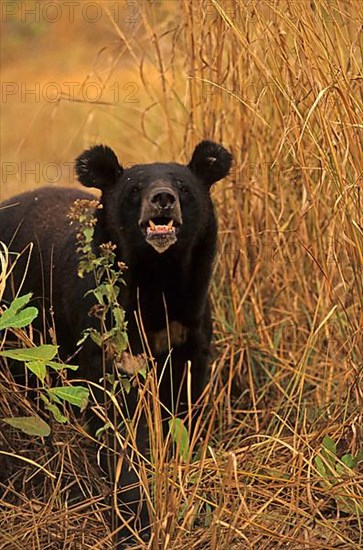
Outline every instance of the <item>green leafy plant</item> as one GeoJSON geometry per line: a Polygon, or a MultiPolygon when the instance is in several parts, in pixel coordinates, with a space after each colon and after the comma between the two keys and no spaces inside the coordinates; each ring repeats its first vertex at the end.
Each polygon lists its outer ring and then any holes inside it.
{"type": "MultiPolygon", "coordinates": [[[[0,356],[24,363],[26,368],[37,377],[40,383],[40,398],[44,403],[46,409],[50,411],[57,422],[66,423],[67,419],[62,413],[59,407],[63,401],[76,406],[82,410],[87,406],[89,394],[88,389],[81,386],[69,386],[51,387],[47,379],[47,368],[57,371],[64,369],[77,370],[78,366],[60,363],[56,359],[58,349],[56,345],[44,344],[38,346],[1,350],[0,356]]],[[[14,299],[6,310],[2,311],[0,319],[0,330],[7,330],[21,329],[27,327],[35,320],[39,313],[36,307],[28,306],[32,293],[14,299]]],[[[5,418],[1,419],[8,424],[30,435],[46,436],[50,434],[50,426],[36,414],[32,416],[5,418]]]]}
{"type": "Polygon", "coordinates": [[[332,438],[326,436],[323,440],[320,455],[316,456],[314,460],[317,471],[323,480],[321,484],[323,487],[330,490],[332,496],[335,500],[339,509],[346,513],[363,514],[363,505],[359,498],[357,499],[345,489],[343,484],[347,479],[351,479],[356,474],[355,470],[360,462],[363,461],[363,448],[353,456],[350,452],[339,457],[337,453],[336,444],[332,438]]]}
{"type": "Polygon", "coordinates": [[[127,268],[123,262],[116,262],[115,245],[109,242],[100,245],[98,250],[99,254],[95,253],[93,244],[94,228],[97,221],[96,211],[103,206],[96,200],[76,200],[68,218],[78,224],[77,241],[77,252],[79,257],[78,268],[78,274],[82,279],[87,273],[92,273],[96,284],[88,293],[96,298],[97,304],[93,309],[92,313],[100,319],[101,330],[92,327],[86,328],[78,344],[82,344],[89,336],[99,347],[104,347],[106,355],[120,361],[122,354],[126,349],[128,344],[126,328],[125,313],[118,301],[120,289],[125,283],[123,277],[123,271],[127,268]]]}
{"type": "MultiPolygon", "coordinates": [[[[101,244],[96,249],[94,241],[94,230],[97,220],[97,211],[103,207],[97,200],[86,200],[78,199],[74,204],[68,216],[72,223],[77,223],[77,232],[78,276],[82,278],[89,274],[93,276],[94,280],[93,288],[87,292],[85,296],[92,294],[96,302],[89,313],[99,319],[99,327],[92,326],[84,330],[78,344],[82,344],[89,338],[103,350],[105,360],[113,364],[113,369],[107,373],[105,367],[102,379],[104,393],[108,394],[114,404],[121,402],[118,393],[120,392],[125,405],[126,417],[115,404],[122,418],[121,425],[130,420],[128,412],[127,402],[125,398],[131,389],[133,379],[138,375],[146,378],[146,359],[142,356],[133,356],[127,352],[128,345],[127,324],[124,310],[119,303],[120,292],[125,283],[123,276],[126,266],[123,262],[117,261],[115,252],[116,246],[110,242],[101,244]]],[[[112,426],[108,421],[96,432],[98,438],[112,426]]]]}
{"type": "Polygon", "coordinates": [[[37,308],[33,307],[25,307],[28,303],[31,297],[31,294],[27,294],[13,300],[8,309],[3,312],[0,318],[0,331],[9,328],[23,328],[27,326],[32,323],[37,316],[38,312],[37,308]]]}
{"type": "Polygon", "coordinates": [[[169,428],[171,437],[176,446],[177,451],[180,457],[185,461],[187,461],[189,453],[190,448],[189,439],[189,433],[182,420],[178,418],[174,417],[168,421],[169,428]]]}

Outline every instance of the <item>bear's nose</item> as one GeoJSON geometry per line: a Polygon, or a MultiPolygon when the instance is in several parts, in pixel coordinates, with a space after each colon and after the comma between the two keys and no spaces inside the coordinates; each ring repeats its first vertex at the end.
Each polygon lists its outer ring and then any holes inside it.
{"type": "Polygon", "coordinates": [[[151,194],[149,198],[151,205],[159,209],[167,210],[173,208],[176,202],[177,198],[173,190],[169,189],[159,189],[154,190],[151,194]]]}

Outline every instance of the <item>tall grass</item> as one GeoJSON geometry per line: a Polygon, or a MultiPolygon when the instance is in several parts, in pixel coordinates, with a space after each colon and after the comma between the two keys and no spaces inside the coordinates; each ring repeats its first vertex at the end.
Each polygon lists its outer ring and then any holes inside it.
{"type": "MultiPolygon", "coordinates": [[[[116,41],[104,78],[122,79],[116,61],[125,59],[126,71],[139,84],[140,102],[136,107],[78,103],[76,121],[70,120],[74,104],[58,104],[57,112],[69,126],[69,135],[77,136],[63,154],[63,161],[84,142],[103,140],[124,154],[125,162],[140,162],[158,159],[186,161],[197,141],[203,137],[220,141],[233,150],[235,161],[231,177],[213,191],[219,219],[219,248],[212,289],[215,330],[215,352],[204,418],[191,444],[188,459],[169,458],[154,418],[156,386],[152,376],[144,393],[151,429],[153,463],[146,466],[151,478],[150,508],[155,524],[150,548],[191,549],[295,549],[360,548],[363,544],[363,465],[338,471],[344,454],[356,455],[363,446],[362,420],[363,290],[362,176],[363,54],[362,34],[363,4],[356,0],[283,1],[186,1],[177,3],[139,3],[140,17],[134,30],[127,35],[123,26],[108,20],[116,41]],[[337,443],[337,459],[331,465],[321,444],[326,435],[337,443]],[[327,464],[325,478],[317,465],[316,456],[327,464]]],[[[39,483],[32,502],[25,488],[34,475],[40,475],[34,464],[19,467],[8,482],[14,494],[1,516],[4,539],[0,548],[17,548],[25,543],[34,548],[57,548],[57,529],[70,548],[104,548],[110,539],[102,490],[85,468],[87,453],[80,460],[75,432],[62,432],[54,447],[44,452],[42,445],[34,441],[30,456],[56,474],[58,482],[39,483]],[[82,490],[85,502],[71,506],[64,479],[82,490]]],[[[15,454],[23,450],[24,441],[6,442],[15,454]]],[[[8,415],[9,396],[0,405],[8,415]]]]}

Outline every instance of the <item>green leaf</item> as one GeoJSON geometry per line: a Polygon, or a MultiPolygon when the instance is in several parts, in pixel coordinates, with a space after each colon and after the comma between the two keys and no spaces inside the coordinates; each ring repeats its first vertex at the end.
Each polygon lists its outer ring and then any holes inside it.
{"type": "Polygon", "coordinates": [[[325,436],[322,442],[322,450],[321,452],[323,456],[331,467],[332,468],[334,469],[337,455],[335,442],[328,436],[325,436]]]}
{"type": "Polygon", "coordinates": [[[30,325],[38,315],[38,309],[35,307],[28,307],[23,310],[17,314],[15,319],[12,320],[12,328],[22,328],[30,325]]]}
{"type": "Polygon", "coordinates": [[[38,310],[34,307],[30,307],[23,309],[24,305],[28,303],[32,295],[31,293],[26,295],[15,299],[10,305],[8,309],[3,312],[0,318],[0,330],[8,328],[22,328],[28,326],[36,318],[38,314],[38,310]]]}
{"type": "Polygon", "coordinates": [[[315,460],[315,465],[320,476],[325,478],[328,477],[327,474],[325,466],[323,460],[318,456],[316,456],[314,462],[315,460]]]}
{"type": "Polygon", "coordinates": [[[118,289],[111,284],[104,284],[104,294],[107,298],[110,303],[114,297],[118,294],[118,289]]]}
{"type": "Polygon", "coordinates": [[[105,304],[104,298],[106,294],[105,289],[106,284],[101,284],[91,291],[93,293],[97,300],[100,305],[104,306],[105,304]]]}
{"type": "Polygon", "coordinates": [[[147,375],[147,371],[146,366],[145,367],[139,370],[138,373],[143,379],[144,380],[146,380],[147,375]]]}
{"type": "Polygon", "coordinates": [[[76,345],[79,346],[83,344],[89,336],[90,334],[91,329],[90,328],[83,330],[81,338],[78,340],[76,345]]]}
{"type": "Polygon", "coordinates": [[[51,431],[49,425],[38,416],[31,416],[25,417],[4,418],[3,421],[15,428],[20,430],[24,433],[29,435],[33,435],[45,437],[49,435],[51,431]]]}
{"type": "Polygon", "coordinates": [[[46,365],[44,361],[41,361],[38,360],[34,361],[26,362],[25,364],[28,369],[35,374],[40,381],[41,381],[43,385],[45,380],[46,374],[46,365]]]}
{"type": "Polygon", "coordinates": [[[47,361],[46,365],[57,371],[60,371],[64,369],[69,369],[75,371],[79,368],[77,365],[73,365],[62,363],[58,363],[54,361],[47,361]]]}
{"type": "Polygon", "coordinates": [[[126,350],[128,344],[128,340],[126,332],[120,331],[119,331],[114,335],[112,335],[111,339],[113,344],[114,344],[118,354],[121,355],[122,352],[126,350]]]}
{"type": "Polygon", "coordinates": [[[99,304],[104,306],[109,304],[113,302],[117,297],[119,293],[119,288],[111,284],[106,283],[102,283],[92,290],[87,292],[86,295],[92,293],[96,298],[99,304]]]}
{"type": "Polygon", "coordinates": [[[26,306],[24,305],[28,304],[32,296],[32,292],[14,299],[9,306],[8,310],[6,311],[11,311],[14,315],[26,306]]]}
{"type": "Polygon", "coordinates": [[[45,404],[45,408],[51,412],[58,423],[60,423],[64,424],[68,422],[68,420],[61,412],[56,404],[51,402],[43,393],[42,395],[40,395],[41,398],[45,404]]]}
{"type": "Polygon", "coordinates": [[[102,347],[104,339],[104,337],[97,331],[93,329],[89,332],[89,334],[93,342],[100,347],[102,347]]]}
{"type": "Polygon", "coordinates": [[[66,386],[68,387],[51,388],[46,390],[49,396],[54,398],[54,396],[80,408],[81,411],[84,410],[87,405],[89,396],[89,391],[87,388],[80,386],[66,386]]]}
{"type": "Polygon", "coordinates": [[[131,382],[129,378],[127,377],[120,377],[120,384],[121,384],[123,388],[127,395],[128,394],[129,394],[131,390],[131,382]]]}
{"type": "MultiPolygon", "coordinates": [[[[58,404],[62,404],[62,400],[58,398],[55,394],[51,395],[49,394],[49,396],[51,397],[52,401],[53,401],[58,404]]],[[[46,387],[46,391],[49,393],[49,391],[48,387],[47,389],[46,387]]]]}
{"type": "Polygon", "coordinates": [[[108,430],[110,427],[111,429],[111,424],[107,422],[96,431],[95,436],[98,440],[102,435],[102,434],[108,430]]]}
{"type": "Polygon", "coordinates": [[[346,466],[351,469],[352,469],[357,465],[357,461],[356,457],[354,457],[349,453],[344,455],[341,458],[341,462],[346,466]]]}
{"type": "Polygon", "coordinates": [[[94,228],[92,227],[84,227],[82,230],[82,232],[84,236],[87,243],[90,243],[92,240],[93,235],[94,231],[94,228]]]}
{"type": "Polygon", "coordinates": [[[328,436],[325,436],[322,443],[322,446],[335,456],[336,456],[336,445],[333,439],[328,436]]]}
{"type": "Polygon", "coordinates": [[[53,359],[57,352],[57,346],[51,345],[42,345],[37,347],[27,348],[21,348],[3,351],[0,354],[1,356],[20,361],[28,362],[29,361],[43,361],[47,362],[52,359],[53,359]]]}
{"type": "Polygon", "coordinates": [[[108,383],[112,385],[115,383],[115,378],[114,374],[106,372],[104,378],[100,378],[99,381],[99,382],[101,385],[104,379],[107,383],[108,383]]]}
{"type": "Polygon", "coordinates": [[[115,306],[113,309],[113,314],[116,326],[119,328],[123,328],[124,324],[125,316],[125,312],[122,308],[118,307],[115,306]]]}
{"type": "Polygon", "coordinates": [[[168,423],[172,439],[177,446],[180,455],[182,459],[186,461],[188,457],[189,453],[189,436],[188,432],[181,419],[177,418],[172,418],[168,423]]]}
{"type": "Polygon", "coordinates": [[[359,462],[363,461],[363,447],[357,454],[355,458],[356,460],[357,465],[359,462]]]}

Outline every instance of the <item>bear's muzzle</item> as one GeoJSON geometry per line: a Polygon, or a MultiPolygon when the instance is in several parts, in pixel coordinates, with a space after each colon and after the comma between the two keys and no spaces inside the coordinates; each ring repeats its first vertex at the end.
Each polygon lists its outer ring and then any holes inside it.
{"type": "Polygon", "coordinates": [[[152,246],[158,253],[163,253],[171,246],[176,243],[178,230],[182,224],[182,218],[179,197],[171,182],[164,180],[157,180],[147,187],[142,195],[139,225],[145,237],[146,242],[152,246]]]}

